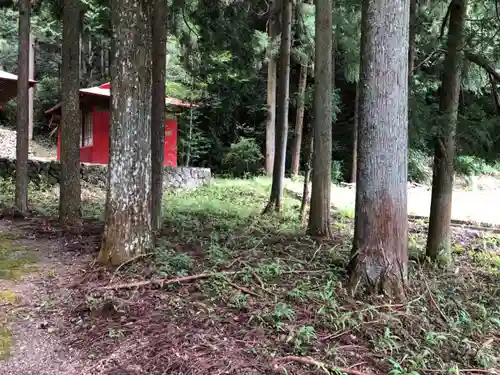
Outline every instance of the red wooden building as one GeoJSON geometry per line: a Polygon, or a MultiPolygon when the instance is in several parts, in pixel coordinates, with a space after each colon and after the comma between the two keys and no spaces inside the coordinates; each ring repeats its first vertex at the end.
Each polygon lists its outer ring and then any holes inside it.
{"type": "MultiPolygon", "coordinates": [[[[80,151],[80,162],[84,163],[103,164],[108,164],[109,157],[110,97],[110,84],[106,83],[99,86],[80,90],[80,106],[82,114],[82,133],[80,151]]],[[[165,130],[165,152],[164,165],[173,166],[177,166],[177,125],[176,114],[185,109],[195,105],[167,96],[165,101],[167,116],[165,130]]],[[[61,103],[46,111],[46,114],[51,115],[51,123],[60,121],[61,112],[61,103]]],[[[57,160],[60,160],[60,133],[58,129],[57,156],[57,160]]]]}

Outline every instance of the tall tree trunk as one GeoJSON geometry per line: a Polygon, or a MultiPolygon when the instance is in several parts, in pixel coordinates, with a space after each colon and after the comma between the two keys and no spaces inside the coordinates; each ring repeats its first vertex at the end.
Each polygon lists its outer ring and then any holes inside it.
{"type": "MultiPolygon", "coordinates": [[[[30,87],[28,93],[28,111],[29,109],[28,116],[28,136],[29,140],[33,140],[34,120],[33,116],[34,114],[34,95],[35,87],[30,87]]],[[[29,50],[29,80],[34,80],[35,66],[35,41],[34,37],[32,33],[30,33],[29,50]]]]}
{"type": "Polygon", "coordinates": [[[165,133],[165,96],[166,92],[165,85],[166,63],[166,44],[167,40],[166,35],[167,12],[165,0],[156,0],[153,2],[152,23],[152,78],[153,82],[152,91],[152,105],[151,122],[152,128],[151,132],[152,164],[152,227],[154,231],[160,231],[162,222],[163,170],[165,133]]]}
{"type": "Polygon", "coordinates": [[[351,183],[356,183],[357,165],[357,158],[358,136],[359,112],[359,99],[360,83],[359,79],[356,85],[355,106],[353,124],[353,145],[352,154],[351,177],[351,183]]]}
{"type": "Polygon", "coordinates": [[[465,0],[452,0],[449,21],[447,48],[447,53],[445,58],[440,98],[440,111],[442,119],[435,145],[432,192],[427,245],[427,254],[431,259],[445,262],[449,260],[451,247],[451,223],[452,195],[454,175],[455,141],[455,136],[459,102],[461,72],[462,68],[462,46],[467,4],[465,0]]]}
{"type": "Polygon", "coordinates": [[[79,23],[80,15],[79,0],[66,0],[63,5],[63,31],[62,54],[62,96],[63,100],[60,130],[61,142],[61,172],[60,191],[59,214],[62,223],[73,224],[80,218],[81,212],[80,158],[81,116],[79,102],[79,50],[79,23]]]}
{"type": "Polygon", "coordinates": [[[275,148],[275,158],[273,168],[273,173],[271,193],[269,203],[263,212],[267,212],[274,209],[277,212],[281,211],[283,201],[285,166],[288,131],[289,88],[290,64],[291,40],[292,0],[282,0],[282,28],[280,50],[280,59],[278,89],[277,122],[277,130],[275,148]]]}
{"type": "Polygon", "coordinates": [[[274,0],[271,9],[268,28],[268,34],[270,41],[267,53],[268,58],[267,95],[267,99],[268,113],[266,121],[266,143],[265,166],[265,170],[268,175],[272,175],[275,156],[276,119],[276,92],[277,70],[277,65],[276,60],[273,55],[273,51],[274,41],[279,31],[279,21],[281,2],[283,0],[274,0]]]}
{"type": "Polygon", "coordinates": [[[348,267],[350,275],[350,286],[353,294],[360,285],[366,286],[370,292],[377,293],[381,292],[400,300],[404,300],[404,284],[407,277],[408,254],[407,250],[408,232],[407,209],[407,152],[408,130],[407,112],[408,78],[408,52],[409,2],[405,0],[363,0],[362,11],[361,71],[358,143],[358,166],[356,190],[356,204],[355,227],[352,258],[348,267]]]}
{"type": "Polygon", "coordinates": [[[307,200],[309,199],[309,188],[311,176],[312,163],[313,151],[313,147],[314,139],[313,130],[312,127],[309,131],[308,138],[306,146],[306,157],[304,178],[303,191],[299,216],[300,221],[303,226],[306,220],[306,216],[305,216],[307,204],[307,200]]]}
{"type": "Polygon", "coordinates": [[[297,109],[295,127],[295,133],[294,142],[292,148],[292,160],[291,165],[292,176],[295,177],[298,175],[299,171],[301,147],[302,143],[303,123],[305,107],[305,93],[307,82],[307,72],[308,68],[307,65],[301,65],[300,69],[298,90],[297,97],[297,109]]]}
{"type": "Polygon", "coordinates": [[[315,0],[316,31],[315,46],[315,75],[314,98],[314,135],[312,170],[312,183],[308,229],[310,235],[325,237],[331,237],[330,218],[332,152],[332,47],[333,43],[332,34],[332,0],[315,0]]]}
{"type": "Polygon", "coordinates": [[[497,83],[494,78],[492,74],[488,74],[490,82],[492,95],[494,101],[497,114],[498,115],[500,115],[500,99],[497,88],[497,83]]]}
{"type": "Polygon", "coordinates": [[[413,74],[415,57],[415,41],[416,31],[417,9],[417,0],[410,0],[409,14],[410,20],[409,39],[408,62],[408,76],[410,80],[413,74]]]}
{"type": "Polygon", "coordinates": [[[15,201],[16,209],[25,214],[28,210],[28,166],[29,140],[29,65],[30,21],[30,0],[19,0],[19,49],[17,95],[17,128],[16,151],[16,180],[15,201]]]}
{"type": "Polygon", "coordinates": [[[152,91],[151,34],[150,12],[144,1],[113,0],[111,9],[113,32],[113,57],[111,77],[111,112],[110,135],[109,176],[105,215],[105,227],[104,236],[98,259],[101,263],[116,265],[148,251],[153,247],[153,237],[151,223],[151,188],[152,184],[151,169],[151,112],[152,106],[151,95],[152,91]]]}

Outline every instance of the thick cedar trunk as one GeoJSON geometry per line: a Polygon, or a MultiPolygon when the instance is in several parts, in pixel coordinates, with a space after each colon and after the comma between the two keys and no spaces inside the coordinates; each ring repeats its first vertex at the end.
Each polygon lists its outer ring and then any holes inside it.
{"type": "Polygon", "coordinates": [[[275,147],[275,158],[273,168],[272,186],[269,204],[265,208],[264,213],[272,210],[281,211],[283,200],[286,151],[288,132],[289,85],[290,67],[291,37],[292,0],[282,0],[282,29],[280,49],[280,59],[277,104],[277,129],[275,147]]]}
{"type": "Polygon", "coordinates": [[[153,247],[153,239],[151,223],[151,107],[152,78],[151,65],[151,24],[145,2],[131,2],[127,0],[113,0],[111,9],[113,32],[113,56],[111,80],[112,91],[110,133],[109,178],[106,203],[104,236],[98,259],[102,263],[116,265],[148,251],[153,247]]]}
{"type": "Polygon", "coordinates": [[[16,179],[15,202],[16,207],[19,211],[24,213],[28,211],[28,171],[27,167],[29,148],[29,61],[30,26],[30,0],[20,0],[19,5],[19,58],[18,62],[19,70],[18,74],[17,99],[17,129],[16,152],[16,179]]]}
{"type": "Polygon", "coordinates": [[[299,81],[297,99],[297,107],[295,127],[295,133],[294,142],[292,148],[292,155],[291,168],[292,176],[297,176],[299,172],[300,160],[301,147],[302,143],[303,123],[305,106],[305,93],[307,82],[307,72],[308,68],[307,65],[301,65],[299,76],[299,81]]]}
{"type": "Polygon", "coordinates": [[[312,183],[308,229],[308,233],[314,236],[331,237],[330,218],[331,185],[332,149],[332,23],[332,0],[316,0],[315,15],[316,22],[315,41],[315,74],[314,97],[314,135],[312,169],[312,183]]]}
{"type": "Polygon", "coordinates": [[[435,149],[433,175],[431,206],[429,221],[429,225],[427,245],[427,255],[432,259],[445,262],[449,259],[451,247],[451,216],[454,173],[455,143],[455,136],[459,102],[461,71],[462,67],[461,63],[463,36],[466,12],[466,0],[453,0],[451,4],[448,33],[447,52],[444,63],[440,101],[440,111],[442,119],[436,141],[435,149]]]}
{"type": "Polygon", "coordinates": [[[299,216],[301,224],[304,225],[306,219],[305,212],[306,214],[307,201],[309,197],[309,188],[311,176],[313,149],[314,138],[312,129],[309,130],[308,140],[306,146],[306,153],[305,170],[304,177],[303,192],[299,216]]]}
{"type": "Polygon", "coordinates": [[[63,6],[63,34],[62,57],[62,96],[63,100],[60,130],[61,138],[61,170],[59,215],[62,222],[70,224],[78,221],[81,214],[80,156],[81,117],[80,113],[79,98],[80,81],[79,76],[79,32],[78,21],[80,17],[79,0],[66,0],[63,6]]]}
{"type": "Polygon", "coordinates": [[[152,82],[152,91],[151,136],[152,142],[151,146],[152,150],[152,227],[154,231],[159,231],[162,223],[162,202],[163,180],[164,145],[165,133],[165,92],[166,48],[166,26],[167,18],[165,0],[155,0],[153,5],[152,24],[152,82]]]}
{"type": "Polygon", "coordinates": [[[357,165],[357,158],[358,136],[359,110],[359,100],[360,82],[359,79],[356,86],[355,105],[353,124],[353,144],[352,155],[351,178],[351,183],[356,183],[357,165]]]}
{"type": "Polygon", "coordinates": [[[355,228],[352,258],[349,267],[351,291],[355,293],[359,285],[366,286],[369,291],[376,293],[382,292],[397,299],[404,299],[404,285],[407,275],[407,267],[408,255],[407,250],[408,232],[407,209],[407,151],[408,129],[407,113],[408,77],[408,49],[409,3],[404,0],[363,0],[361,50],[361,72],[358,141],[358,153],[355,228]]]}
{"type": "Polygon", "coordinates": [[[273,57],[272,50],[274,42],[279,30],[279,20],[281,0],[274,0],[273,3],[269,20],[268,31],[268,35],[270,40],[270,44],[268,48],[268,56],[267,97],[268,114],[266,122],[266,143],[265,166],[265,170],[268,175],[272,175],[275,156],[276,119],[276,94],[277,66],[276,59],[273,57]]]}

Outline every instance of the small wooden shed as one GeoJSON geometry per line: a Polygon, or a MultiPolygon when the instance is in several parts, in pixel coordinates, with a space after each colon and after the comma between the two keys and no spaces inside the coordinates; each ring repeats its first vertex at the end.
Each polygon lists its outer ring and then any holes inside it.
{"type": "MultiPolygon", "coordinates": [[[[6,103],[17,96],[18,76],[7,72],[0,69],[0,109],[6,103]]],[[[29,87],[33,87],[37,82],[33,80],[29,80],[29,87]]]]}
{"type": "MultiPolygon", "coordinates": [[[[110,83],[105,83],[99,86],[80,90],[80,107],[82,115],[82,124],[80,154],[80,162],[84,163],[99,164],[108,164],[109,158],[110,105],[110,83]]],[[[176,114],[188,108],[197,106],[178,99],[166,97],[165,101],[166,107],[165,139],[165,150],[164,165],[173,166],[177,166],[177,119],[176,114]]],[[[61,102],[58,105],[46,111],[46,114],[51,116],[51,123],[56,123],[60,121],[61,111],[61,102]]],[[[57,156],[57,160],[60,160],[60,133],[58,129],[57,156]]]]}

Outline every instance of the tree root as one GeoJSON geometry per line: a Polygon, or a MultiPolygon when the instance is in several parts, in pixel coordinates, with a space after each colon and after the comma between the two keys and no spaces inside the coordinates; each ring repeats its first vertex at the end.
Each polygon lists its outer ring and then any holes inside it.
{"type": "Polygon", "coordinates": [[[204,279],[214,277],[226,275],[234,275],[240,271],[223,271],[225,272],[206,273],[194,275],[175,278],[171,279],[165,278],[148,280],[129,283],[110,285],[98,288],[97,290],[108,290],[129,289],[138,287],[142,287],[152,285],[164,286],[165,285],[177,283],[188,282],[200,279],[204,279]]]}

